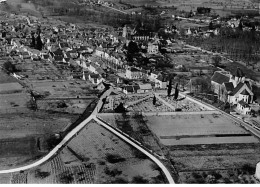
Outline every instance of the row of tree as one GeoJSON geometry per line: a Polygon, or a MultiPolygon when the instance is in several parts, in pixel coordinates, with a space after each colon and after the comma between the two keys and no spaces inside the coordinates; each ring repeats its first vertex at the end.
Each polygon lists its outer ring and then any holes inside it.
{"type": "Polygon", "coordinates": [[[215,52],[227,53],[232,59],[246,61],[248,66],[251,63],[257,63],[260,59],[259,52],[260,54],[260,43],[258,42],[260,39],[260,33],[256,31],[253,30],[249,31],[243,31],[239,29],[239,28],[235,30],[231,28],[222,28],[220,29],[220,33],[218,36],[208,37],[210,38],[194,37],[188,37],[187,42],[193,45],[198,46],[199,46],[208,50],[217,51],[215,52]]]}

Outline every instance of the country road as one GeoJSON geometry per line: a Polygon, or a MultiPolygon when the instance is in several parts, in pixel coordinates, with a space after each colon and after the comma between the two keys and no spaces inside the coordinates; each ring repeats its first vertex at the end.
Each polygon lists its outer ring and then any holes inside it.
{"type": "Polygon", "coordinates": [[[170,184],[174,184],[175,183],[169,171],[168,170],[160,160],[140,145],[137,144],[132,138],[125,135],[119,131],[114,129],[110,126],[103,122],[99,119],[97,117],[98,111],[102,108],[103,104],[103,99],[110,95],[114,88],[110,87],[100,98],[96,106],[91,114],[88,118],[83,121],[66,135],[62,141],[51,151],[45,156],[39,160],[31,164],[24,166],[11,169],[4,170],[0,170],[0,174],[2,174],[18,172],[30,169],[38,166],[50,160],[53,156],[57,155],[60,150],[74,137],[92,120],[94,120],[111,132],[113,133],[122,139],[142,152],[146,155],[158,165],[164,173],[167,179],[170,184]]]}
{"type": "Polygon", "coordinates": [[[119,12],[125,14],[129,14],[121,10],[111,7],[105,5],[101,5],[108,8],[119,12]]]}

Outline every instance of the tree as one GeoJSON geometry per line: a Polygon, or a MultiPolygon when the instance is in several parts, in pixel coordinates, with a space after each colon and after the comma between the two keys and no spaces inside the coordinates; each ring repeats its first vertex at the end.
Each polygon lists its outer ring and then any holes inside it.
{"type": "Polygon", "coordinates": [[[31,45],[32,48],[35,48],[36,44],[36,42],[35,38],[34,33],[31,33],[32,40],[31,45]]]}
{"type": "Polygon", "coordinates": [[[156,105],[156,98],[154,94],[153,101],[153,105],[156,105]]]}
{"type": "Polygon", "coordinates": [[[37,43],[36,45],[36,49],[40,50],[41,51],[43,47],[43,45],[40,35],[40,33],[39,33],[36,39],[37,43]]]}
{"type": "Polygon", "coordinates": [[[213,65],[217,67],[218,66],[219,66],[222,59],[220,56],[214,56],[212,57],[213,63],[213,65]]]}
{"type": "Polygon", "coordinates": [[[13,62],[7,61],[3,64],[3,67],[7,72],[12,73],[16,72],[15,64],[14,66],[12,63],[13,62]]]}
{"type": "Polygon", "coordinates": [[[168,93],[168,97],[170,97],[172,88],[172,79],[170,78],[167,92],[168,93]]]}
{"type": "Polygon", "coordinates": [[[177,100],[178,98],[179,92],[178,87],[178,83],[177,83],[175,88],[175,92],[174,99],[177,100]]]}
{"type": "Polygon", "coordinates": [[[139,52],[139,50],[138,46],[136,42],[130,41],[128,45],[127,51],[128,49],[128,54],[134,54],[139,52]]]}

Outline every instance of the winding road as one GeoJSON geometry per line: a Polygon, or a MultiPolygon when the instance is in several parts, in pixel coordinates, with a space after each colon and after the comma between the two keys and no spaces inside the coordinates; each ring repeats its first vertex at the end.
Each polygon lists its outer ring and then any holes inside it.
{"type": "Polygon", "coordinates": [[[56,156],[61,149],[74,137],[92,120],[94,120],[100,124],[102,126],[122,139],[126,142],[133,146],[146,155],[158,165],[161,169],[165,175],[167,179],[170,184],[174,184],[175,183],[169,171],[168,170],[161,161],[150,152],[146,149],[144,148],[131,138],[127,136],[121,132],[113,128],[108,124],[105,123],[97,117],[98,111],[102,108],[103,104],[103,99],[110,95],[114,88],[110,87],[100,98],[95,108],[89,117],[83,121],[76,127],[66,135],[62,141],[51,151],[45,156],[39,160],[31,164],[24,166],[11,169],[4,170],[0,170],[0,174],[4,174],[18,172],[30,169],[38,166],[48,161],[54,156],[56,156]]]}

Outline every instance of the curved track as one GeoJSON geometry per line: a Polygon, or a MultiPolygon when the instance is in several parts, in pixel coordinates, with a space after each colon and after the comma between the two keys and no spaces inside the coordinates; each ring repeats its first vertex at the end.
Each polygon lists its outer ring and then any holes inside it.
{"type": "Polygon", "coordinates": [[[142,152],[146,155],[152,160],[161,168],[165,175],[169,183],[171,184],[175,183],[170,173],[160,160],[153,155],[144,148],[136,143],[136,142],[122,133],[116,130],[110,126],[98,119],[96,115],[97,115],[98,111],[102,108],[103,102],[102,100],[108,96],[109,96],[113,89],[112,87],[104,93],[100,98],[95,108],[89,117],[82,122],[76,127],[68,133],[60,143],[51,151],[45,156],[39,160],[31,164],[24,166],[11,169],[4,170],[0,170],[0,174],[4,174],[9,173],[18,172],[30,169],[38,166],[48,161],[49,160],[59,152],[66,144],[84,128],[86,124],[87,124],[92,120],[98,121],[97,122],[108,130],[116,135],[142,152]]]}

